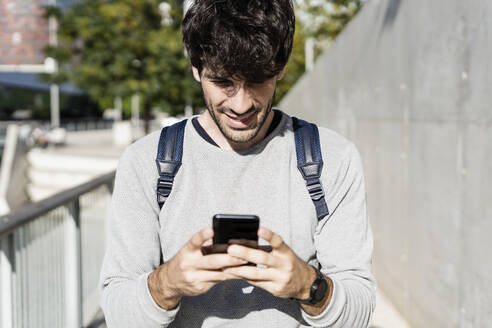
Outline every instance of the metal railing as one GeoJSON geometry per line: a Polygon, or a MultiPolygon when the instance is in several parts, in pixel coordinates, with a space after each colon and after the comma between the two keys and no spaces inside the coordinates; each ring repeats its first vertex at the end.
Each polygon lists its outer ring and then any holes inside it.
{"type": "MultiPolygon", "coordinates": [[[[60,122],[60,127],[65,129],[70,132],[75,131],[85,131],[110,129],[113,127],[114,121],[113,119],[109,119],[94,117],[89,117],[87,118],[69,119],[65,119],[60,122]]],[[[0,132],[5,129],[9,124],[28,125],[33,127],[37,126],[46,127],[51,127],[51,121],[41,120],[11,120],[9,121],[0,121],[0,132]]]]}
{"type": "Polygon", "coordinates": [[[6,126],[1,126],[0,124],[0,162],[1,164],[1,160],[3,152],[5,145],[6,132],[7,128],[6,126]]]}
{"type": "Polygon", "coordinates": [[[77,131],[88,131],[97,130],[110,129],[113,127],[114,121],[105,119],[78,119],[80,120],[66,121],[62,121],[59,127],[65,128],[68,132],[77,131]]]}
{"type": "Polygon", "coordinates": [[[31,203],[0,218],[0,328],[22,327],[79,328],[89,324],[99,309],[99,292],[97,286],[102,260],[104,255],[107,218],[115,173],[111,172],[81,185],[36,203],[31,203]]]}

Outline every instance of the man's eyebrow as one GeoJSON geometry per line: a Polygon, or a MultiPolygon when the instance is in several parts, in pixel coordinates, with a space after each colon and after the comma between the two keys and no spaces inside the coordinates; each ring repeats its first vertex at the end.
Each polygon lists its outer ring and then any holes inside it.
{"type": "MultiPolygon", "coordinates": [[[[229,76],[211,73],[207,72],[208,73],[203,73],[203,77],[209,80],[214,81],[239,81],[229,76]]],[[[263,77],[256,79],[248,80],[247,82],[256,84],[260,84],[273,77],[274,76],[266,76],[268,77],[263,77]]]]}
{"type": "Polygon", "coordinates": [[[228,78],[223,76],[210,74],[211,73],[204,73],[204,77],[207,79],[212,80],[227,80],[228,78]]]}

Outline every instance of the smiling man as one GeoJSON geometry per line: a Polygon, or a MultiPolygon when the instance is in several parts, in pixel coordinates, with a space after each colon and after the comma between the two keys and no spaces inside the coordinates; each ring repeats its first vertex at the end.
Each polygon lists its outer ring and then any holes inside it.
{"type": "Polygon", "coordinates": [[[222,77],[215,75],[206,69],[202,75],[195,66],[193,69],[193,74],[196,80],[201,83],[203,90],[206,105],[208,110],[198,118],[199,123],[208,131],[212,138],[218,141],[220,148],[235,150],[246,149],[263,139],[273,120],[274,114],[272,110],[272,105],[275,94],[276,81],[282,77],[283,71],[279,72],[276,76],[269,78],[262,82],[253,83],[231,77],[222,77]]]}
{"type": "Polygon", "coordinates": [[[291,0],[196,0],[185,16],[182,31],[195,79],[201,84],[207,109],[204,113],[160,132],[153,133],[130,146],[123,155],[118,166],[113,194],[108,246],[101,273],[102,306],[109,327],[354,327],[368,327],[375,303],[375,281],[371,272],[372,236],[367,214],[364,181],[359,154],[353,144],[333,131],[315,126],[291,117],[272,106],[277,81],[281,79],[291,51],[295,24],[291,0]],[[227,253],[204,255],[202,249],[213,236],[211,217],[218,213],[257,214],[262,225],[258,231],[261,243],[270,245],[271,252],[238,245],[228,246],[227,253]],[[169,150],[173,160],[161,160],[169,150]],[[170,131],[182,131],[173,137],[170,131]]]}

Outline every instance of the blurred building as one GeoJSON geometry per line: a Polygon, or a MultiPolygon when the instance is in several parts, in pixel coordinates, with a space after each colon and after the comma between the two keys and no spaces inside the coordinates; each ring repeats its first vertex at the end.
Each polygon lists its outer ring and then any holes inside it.
{"type": "Polygon", "coordinates": [[[70,7],[77,0],[64,0],[60,1],[52,0],[4,0],[0,2],[0,35],[0,65],[43,65],[45,61],[45,57],[42,50],[49,42],[49,24],[47,20],[43,18],[43,7],[47,5],[56,5],[63,9],[70,7]]]}
{"type": "MultiPolygon", "coordinates": [[[[39,80],[39,73],[52,73],[56,68],[55,61],[45,56],[43,49],[49,44],[56,44],[57,27],[56,19],[44,19],[44,7],[54,5],[64,10],[82,0],[1,0],[0,5],[0,120],[20,118],[16,114],[29,112],[35,118],[47,119],[47,109],[51,107],[52,123],[54,114],[58,119],[54,121],[58,123],[61,110],[63,118],[76,118],[81,116],[100,116],[100,108],[86,96],[83,91],[68,83],[57,86],[55,91],[51,85],[39,80]],[[15,111],[16,115],[12,116],[15,111]]],[[[191,0],[178,0],[179,5],[185,8],[189,7],[191,0]]],[[[161,5],[166,4],[163,0],[161,5]]]]}
{"type": "MultiPolygon", "coordinates": [[[[50,85],[40,80],[37,75],[44,72],[49,73],[55,69],[55,62],[51,59],[46,58],[43,49],[46,45],[56,43],[56,20],[50,21],[44,18],[44,6],[55,5],[64,10],[73,4],[78,0],[65,0],[61,1],[51,0],[2,0],[0,4],[0,109],[0,119],[10,118],[10,114],[17,109],[26,109],[39,110],[49,107],[49,97],[50,85]]],[[[59,91],[61,95],[81,95],[82,91],[67,84],[62,86],[59,91]]]]}
{"type": "Polygon", "coordinates": [[[48,43],[49,37],[49,33],[48,22],[42,17],[43,13],[42,5],[46,2],[39,0],[24,1],[14,0],[5,0],[0,3],[0,24],[2,28],[0,31],[0,65],[7,65],[32,64],[44,64],[44,55],[41,49],[48,43]]]}

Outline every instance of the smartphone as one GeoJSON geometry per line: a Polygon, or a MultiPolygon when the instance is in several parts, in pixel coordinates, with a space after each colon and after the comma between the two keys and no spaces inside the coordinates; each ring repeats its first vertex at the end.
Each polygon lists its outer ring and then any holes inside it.
{"type": "Polygon", "coordinates": [[[259,217],[255,215],[220,214],[216,214],[213,218],[213,229],[214,231],[213,244],[211,248],[211,253],[227,253],[227,247],[231,244],[238,244],[253,248],[258,248],[258,237],[257,232],[259,228],[259,217]]]}

